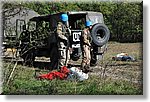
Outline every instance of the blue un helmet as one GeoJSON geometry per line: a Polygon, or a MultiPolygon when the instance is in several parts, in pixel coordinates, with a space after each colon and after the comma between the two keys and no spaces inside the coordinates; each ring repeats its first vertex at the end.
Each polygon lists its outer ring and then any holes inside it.
{"type": "Polygon", "coordinates": [[[90,21],[86,21],[86,25],[85,23],[86,27],[90,27],[92,24],[92,22],[90,21]]]}
{"type": "Polygon", "coordinates": [[[61,20],[65,22],[68,21],[68,15],[66,14],[62,14],[61,16],[61,20]]]}

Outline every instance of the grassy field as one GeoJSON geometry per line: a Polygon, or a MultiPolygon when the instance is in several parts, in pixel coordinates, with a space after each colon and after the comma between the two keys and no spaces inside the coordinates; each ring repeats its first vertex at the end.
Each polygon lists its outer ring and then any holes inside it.
{"type": "MultiPolygon", "coordinates": [[[[23,95],[21,94],[30,95],[82,95],[142,95],[143,93],[142,72],[143,68],[142,63],[142,43],[123,43],[109,42],[108,47],[108,49],[104,56],[104,60],[100,61],[98,66],[94,68],[94,72],[90,73],[89,75],[89,79],[81,82],[80,82],[76,80],[69,81],[71,80],[60,80],[56,79],[51,81],[47,80],[39,80],[35,78],[35,70],[40,68],[36,67],[30,67],[24,66],[21,64],[17,64],[17,66],[9,83],[7,83],[8,79],[9,76],[15,64],[13,63],[3,61],[3,92],[2,94],[8,94],[23,95]],[[128,62],[118,61],[113,61],[111,60],[112,56],[122,52],[126,52],[128,53],[136,59],[136,61],[134,62],[126,61],[128,62]]],[[[49,71],[47,70],[43,68],[44,69],[40,69],[42,73],[46,73],[49,71]]]]}

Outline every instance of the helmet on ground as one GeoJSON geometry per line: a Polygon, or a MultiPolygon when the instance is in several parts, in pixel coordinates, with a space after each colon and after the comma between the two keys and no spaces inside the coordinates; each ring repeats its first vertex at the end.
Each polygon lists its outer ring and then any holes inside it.
{"type": "Polygon", "coordinates": [[[86,25],[85,23],[86,27],[88,27],[92,25],[92,22],[90,21],[86,21],[86,25]]]}
{"type": "Polygon", "coordinates": [[[61,20],[65,22],[68,21],[68,15],[66,14],[62,14],[61,16],[61,20]]]}

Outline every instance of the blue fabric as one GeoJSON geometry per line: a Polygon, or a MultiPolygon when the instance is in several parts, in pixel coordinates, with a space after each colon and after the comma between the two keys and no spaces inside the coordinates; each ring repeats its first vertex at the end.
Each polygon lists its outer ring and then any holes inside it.
{"type": "Polygon", "coordinates": [[[122,59],[122,61],[128,61],[126,60],[135,61],[135,60],[133,57],[129,56],[123,56],[122,59]]]}

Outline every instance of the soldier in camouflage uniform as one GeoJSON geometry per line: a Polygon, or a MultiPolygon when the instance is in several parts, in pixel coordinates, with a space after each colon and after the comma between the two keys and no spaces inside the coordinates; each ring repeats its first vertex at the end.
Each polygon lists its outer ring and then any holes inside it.
{"type": "Polygon", "coordinates": [[[88,73],[90,70],[91,72],[90,67],[91,56],[90,51],[91,47],[90,40],[91,39],[90,35],[91,23],[92,25],[91,21],[86,21],[86,27],[83,31],[82,36],[82,44],[81,42],[82,46],[82,53],[83,59],[82,57],[81,70],[82,68],[83,72],[88,73]]]}
{"type": "Polygon", "coordinates": [[[69,50],[68,46],[69,48],[68,44],[69,44],[68,38],[69,34],[68,30],[70,30],[67,26],[66,28],[66,24],[68,20],[68,15],[66,14],[62,14],[61,17],[62,22],[58,22],[57,29],[56,34],[57,32],[58,38],[58,55],[59,53],[58,58],[58,62],[59,66],[57,67],[61,68],[63,66],[67,66],[68,62],[70,58],[69,50]]]}

